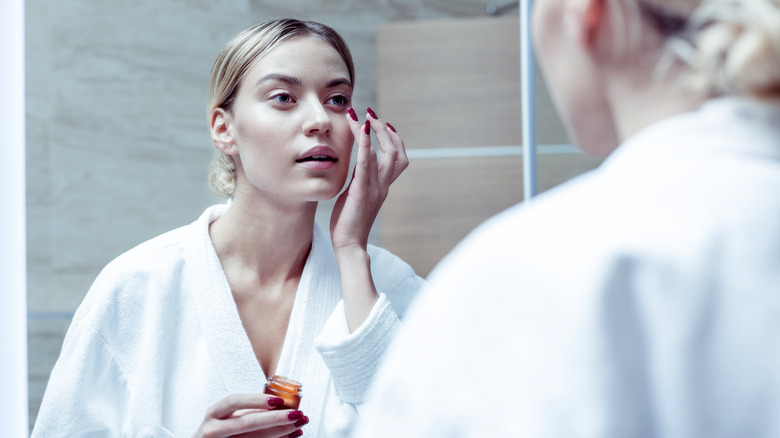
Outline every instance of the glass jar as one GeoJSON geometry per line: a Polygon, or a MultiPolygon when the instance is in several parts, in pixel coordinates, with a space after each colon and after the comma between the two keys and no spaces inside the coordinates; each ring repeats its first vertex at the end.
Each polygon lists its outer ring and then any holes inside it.
{"type": "Polygon", "coordinates": [[[279,375],[274,375],[270,377],[265,385],[264,393],[280,398],[284,400],[284,404],[274,409],[292,409],[297,410],[299,407],[302,395],[302,384],[298,382],[279,375]]]}

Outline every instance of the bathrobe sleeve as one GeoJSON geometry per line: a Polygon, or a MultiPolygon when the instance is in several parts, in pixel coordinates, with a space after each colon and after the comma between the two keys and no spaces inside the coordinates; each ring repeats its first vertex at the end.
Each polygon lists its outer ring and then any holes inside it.
{"type": "Polygon", "coordinates": [[[393,339],[400,326],[400,320],[409,304],[424,283],[405,262],[388,252],[379,248],[371,247],[369,253],[372,259],[372,272],[379,296],[368,317],[358,329],[350,333],[344,312],[343,301],[339,302],[315,343],[316,348],[330,371],[335,391],[342,401],[351,404],[359,404],[364,401],[366,392],[372,381],[383,356],[393,339]]]}
{"type": "Polygon", "coordinates": [[[94,436],[117,437],[122,436],[123,426],[126,416],[128,395],[126,375],[111,348],[85,319],[75,319],[65,339],[60,357],[51,375],[32,437],[43,437],[66,436],[71,437],[94,436]]]}
{"type": "Polygon", "coordinates": [[[354,404],[362,403],[367,389],[373,379],[382,356],[397,332],[400,322],[385,294],[381,294],[364,323],[350,334],[344,314],[343,301],[340,302],[316,342],[316,347],[329,370],[331,374],[336,393],[343,402],[354,404]]]}
{"type": "Polygon", "coordinates": [[[132,249],[111,262],[101,271],[76,312],[66,335],[60,355],[50,376],[32,437],[170,437],[174,435],[162,424],[172,415],[163,408],[165,389],[168,362],[160,353],[174,351],[180,341],[171,330],[166,331],[161,328],[173,313],[172,308],[182,308],[182,302],[169,296],[177,296],[181,259],[177,233],[167,233],[132,249]]]}

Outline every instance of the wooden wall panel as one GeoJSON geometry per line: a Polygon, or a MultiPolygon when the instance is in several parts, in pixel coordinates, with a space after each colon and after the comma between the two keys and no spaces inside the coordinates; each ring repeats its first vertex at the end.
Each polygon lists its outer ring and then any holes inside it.
{"type": "MultiPolygon", "coordinates": [[[[470,231],[489,217],[521,201],[523,192],[522,156],[490,156],[479,151],[484,146],[518,146],[522,143],[519,43],[519,23],[517,17],[501,17],[388,23],[381,25],[377,32],[377,99],[380,116],[394,124],[404,139],[408,150],[429,149],[425,155],[439,158],[413,158],[410,167],[393,186],[381,216],[380,243],[409,262],[422,275],[427,275],[437,262],[470,231]],[[464,147],[470,148],[468,157],[454,157],[464,147]]],[[[597,166],[602,160],[577,153],[538,155],[537,187],[541,192],[597,166]]],[[[551,102],[542,78],[538,73],[536,88],[537,139],[539,144],[566,144],[568,140],[551,102]]]]}
{"type": "MultiPolygon", "coordinates": [[[[401,131],[408,146],[414,148],[454,147],[485,145],[520,145],[522,138],[520,89],[519,22],[517,17],[501,17],[385,23],[379,26],[377,32],[377,99],[380,115],[401,131]]],[[[545,144],[568,143],[565,131],[556,115],[543,80],[537,70],[536,97],[537,114],[545,116],[537,121],[538,142],[545,144]]]]}
{"type": "MultiPolygon", "coordinates": [[[[406,260],[421,275],[427,275],[437,262],[474,228],[488,218],[521,201],[523,190],[521,156],[421,159],[413,160],[409,168],[394,184],[382,210],[381,237],[382,246],[406,260]]],[[[600,158],[575,153],[571,154],[541,155],[537,157],[539,176],[537,183],[540,191],[546,190],[598,166],[602,162],[600,158]]]]}

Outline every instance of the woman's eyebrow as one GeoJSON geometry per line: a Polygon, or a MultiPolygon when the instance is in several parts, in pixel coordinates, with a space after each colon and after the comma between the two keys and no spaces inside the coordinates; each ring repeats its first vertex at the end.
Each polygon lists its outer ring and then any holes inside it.
{"type": "Polygon", "coordinates": [[[326,88],[331,88],[336,87],[341,85],[345,85],[349,87],[349,88],[353,88],[352,84],[348,79],[344,78],[338,78],[336,79],[332,79],[326,83],[326,88]]]}
{"type": "Polygon", "coordinates": [[[300,78],[295,77],[283,74],[276,73],[272,73],[267,75],[260,78],[256,83],[257,86],[264,82],[274,80],[284,82],[294,86],[302,86],[302,82],[300,78]]]}
{"type": "MultiPolygon", "coordinates": [[[[302,80],[300,78],[278,73],[271,73],[260,78],[255,84],[258,86],[267,81],[280,81],[291,85],[300,87],[303,86],[302,80]]],[[[351,81],[345,78],[336,78],[328,81],[325,86],[327,88],[331,88],[343,85],[353,88],[351,81]]]]}

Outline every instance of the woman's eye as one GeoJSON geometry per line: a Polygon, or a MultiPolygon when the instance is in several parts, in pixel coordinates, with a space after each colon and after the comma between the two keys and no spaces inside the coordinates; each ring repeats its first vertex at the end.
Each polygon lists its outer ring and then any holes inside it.
{"type": "Polygon", "coordinates": [[[293,102],[293,99],[291,95],[284,93],[280,94],[278,94],[271,97],[271,101],[272,100],[276,102],[284,104],[291,103],[293,102]]]}
{"type": "Polygon", "coordinates": [[[329,99],[331,103],[332,103],[339,106],[345,106],[349,105],[349,99],[345,96],[341,95],[337,95],[329,99]]]}

